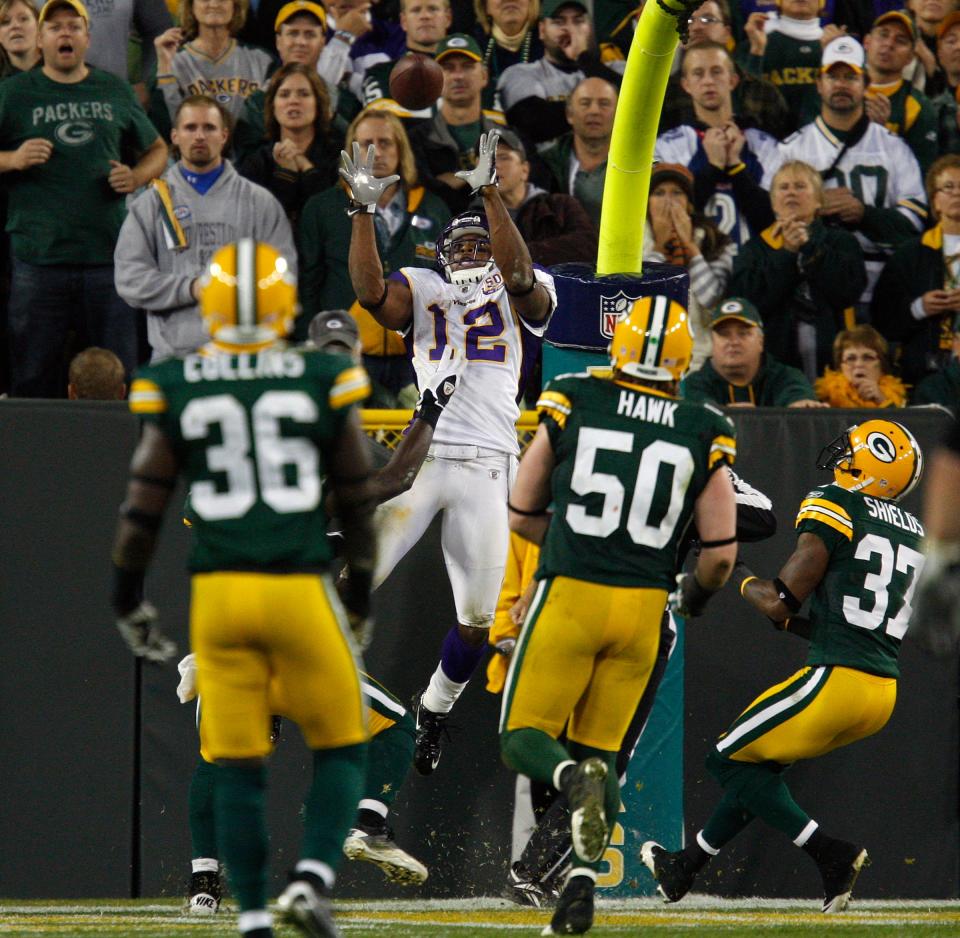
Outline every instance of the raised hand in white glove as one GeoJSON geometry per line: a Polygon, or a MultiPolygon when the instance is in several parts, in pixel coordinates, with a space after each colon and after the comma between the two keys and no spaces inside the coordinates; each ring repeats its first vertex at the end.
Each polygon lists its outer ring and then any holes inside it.
{"type": "Polygon", "coordinates": [[[117,618],[116,623],[118,630],[134,655],[156,663],[165,663],[177,654],[177,646],[173,641],[166,637],[157,624],[158,613],[151,603],[143,601],[126,615],[117,618]]]}
{"type": "Polygon", "coordinates": [[[377,203],[383,192],[401,178],[395,174],[380,178],[374,176],[375,149],[374,145],[368,146],[365,157],[361,153],[360,143],[354,141],[352,149],[352,159],[345,151],[341,151],[341,166],[339,173],[349,187],[352,198],[347,214],[351,216],[358,213],[373,214],[377,203]]]}
{"type": "Polygon", "coordinates": [[[478,157],[476,166],[471,170],[459,171],[455,175],[465,181],[471,188],[471,192],[475,193],[484,187],[497,184],[496,163],[497,146],[500,136],[498,131],[494,130],[481,135],[478,146],[478,157]]]}

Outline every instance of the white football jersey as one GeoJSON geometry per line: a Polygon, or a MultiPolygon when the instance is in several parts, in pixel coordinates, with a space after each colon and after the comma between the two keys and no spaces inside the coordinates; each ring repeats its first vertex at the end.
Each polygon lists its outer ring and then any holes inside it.
{"type": "Polygon", "coordinates": [[[536,360],[539,345],[557,302],[553,276],[535,267],[535,276],[550,295],[550,312],[543,322],[536,324],[525,322],[513,312],[500,274],[496,267],[482,283],[458,286],[446,282],[440,274],[430,269],[405,267],[398,272],[407,281],[413,296],[413,319],[404,337],[412,344],[413,363],[420,388],[442,367],[450,367],[451,348],[461,365],[457,389],[443,411],[434,434],[434,443],[478,446],[516,455],[519,451],[515,425],[520,413],[519,403],[523,387],[536,360]]]}
{"type": "MultiPolygon", "coordinates": [[[[865,134],[856,144],[846,149],[830,177],[824,181],[824,188],[846,186],[865,206],[897,210],[909,219],[919,233],[923,231],[926,219],[926,196],[919,164],[911,149],[902,139],[878,123],[871,121],[865,134]]],[[[768,168],[762,185],[769,190],[774,175],[782,163],[791,160],[802,160],[822,173],[833,165],[843,145],[819,116],[782,142],[778,148],[778,159],[768,168]]],[[[855,234],[864,251],[869,283],[861,299],[865,303],[872,297],[873,288],[887,256],[892,252],[892,245],[876,243],[857,230],[855,234]]]]}

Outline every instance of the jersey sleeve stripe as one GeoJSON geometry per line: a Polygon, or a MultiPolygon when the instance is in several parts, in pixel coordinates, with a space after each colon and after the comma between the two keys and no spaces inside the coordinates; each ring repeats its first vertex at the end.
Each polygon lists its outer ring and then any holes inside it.
{"type": "Polygon", "coordinates": [[[824,498],[813,497],[805,499],[801,504],[799,510],[802,511],[808,508],[816,506],[823,508],[852,524],[852,519],[849,513],[840,505],[834,502],[824,498]]]}
{"type": "Polygon", "coordinates": [[[797,527],[802,521],[807,520],[816,521],[826,525],[834,529],[843,535],[849,540],[853,540],[853,529],[851,524],[843,520],[820,508],[812,508],[800,512],[797,517],[796,523],[797,527]]]}
{"type": "Polygon", "coordinates": [[[561,429],[565,429],[565,423],[572,410],[572,404],[566,396],[557,392],[548,391],[541,394],[537,402],[537,409],[549,416],[555,421],[561,429]]]}
{"type": "Polygon", "coordinates": [[[708,454],[708,469],[713,469],[719,462],[724,461],[731,466],[736,458],[736,442],[733,437],[723,436],[719,436],[714,438],[708,454]]]}
{"type": "Polygon", "coordinates": [[[160,386],[153,382],[145,379],[137,379],[132,384],[129,396],[129,407],[132,412],[138,414],[150,414],[167,412],[167,401],[160,386]]]}
{"type": "Polygon", "coordinates": [[[365,369],[354,367],[345,370],[338,375],[329,393],[329,403],[332,409],[337,410],[368,397],[370,392],[370,382],[365,369]]]}

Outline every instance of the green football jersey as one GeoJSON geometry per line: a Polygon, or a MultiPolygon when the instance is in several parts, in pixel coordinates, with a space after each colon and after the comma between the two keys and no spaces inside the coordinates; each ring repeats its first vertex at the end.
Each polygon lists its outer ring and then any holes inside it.
{"type": "Polygon", "coordinates": [[[537,404],[549,432],[556,461],[552,482],[553,515],[542,550],[538,578],[560,575],[609,585],[671,589],[675,586],[679,546],[692,517],[694,504],[715,468],[735,461],[735,431],[731,421],[710,404],[677,400],[640,386],[613,383],[608,369],[595,369],[587,373],[561,376],[548,383],[537,404]]]}
{"type": "Polygon", "coordinates": [[[131,387],[130,409],[158,426],[170,440],[188,484],[194,539],[188,565],[193,572],[221,570],[256,570],[266,572],[310,571],[325,568],[333,557],[326,535],[328,519],[323,508],[323,484],[328,450],[340,434],[351,405],[369,395],[369,381],[364,370],[345,357],[297,349],[273,348],[254,353],[231,354],[205,349],[182,358],[172,358],[141,369],[131,387]]]}
{"type": "Polygon", "coordinates": [[[807,663],[811,665],[840,665],[879,675],[897,677],[899,649],[911,615],[911,596],[925,559],[921,551],[923,527],[914,516],[889,500],[851,492],[834,483],[811,491],[802,502],[796,520],[797,532],[816,534],[831,552],[826,574],[813,595],[810,611],[813,632],[807,663]]]}

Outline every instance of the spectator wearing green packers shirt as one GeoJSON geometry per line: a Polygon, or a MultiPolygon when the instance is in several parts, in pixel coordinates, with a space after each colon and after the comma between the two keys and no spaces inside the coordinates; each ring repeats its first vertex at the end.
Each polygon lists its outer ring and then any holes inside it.
{"type": "Polygon", "coordinates": [[[915,155],[924,174],[938,155],[937,118],[935,108],[927,97],[913,88],[902,76],[903,69],[912,61],[917,38],[913,21],[904,11],[893,10],[878,16],[871,30],[864,39],[867,70],[870,80],[865,101],[867,116],[903,139],[915,155]]]}
{"type": "Polygon", "coordinates": [[[822,5],[820,0],[779,0],[777,17],[763,12],[752,12],[747,19],[744,29],[747,38],[738,48],[735,57],[738,65],[751,75],[768,80],[779,88],[791,112],[795,127],[802,126],[815,118],[820,110],[816,82],[820,67],[822,47],[840,33],[836,26],[822,26],[820,16],[822,5]]]}
{"type": "Polygon", "coordinates": [[[89,43],[89,17],[81,0],[49,0],[39,15],[39,44],[44,64],[0,83],[0,170],[10,197],[7,230],[11,236],[12,280],[8,314],[11,351],[11,395],[47,397],[63,396],[62,361],[67,334],[73,330],[85,345],[101,346],[117,354],[129,374],[136,364],[136,321],[132,310],[114,292],[113,253],[124,212],[124,197],[160,174],[166,164],[166,146],[136,100],[129,84],[108,73],[85,65],[85,56],[89,43]]]}
{"type": "Polygon", "coordinates": [[[698,371],[687,375],[681,384],[680,395],[682,399],[708,402],[723,406],[748,407],[827,407],[816,399],[812,387],[801,371],[781,363],[764,351],[764,335],[761,317],[755,306],[748,300],[734,297],[721,302],[712,312],[709,322],[712,334],[712,354],[698,371]]]}

